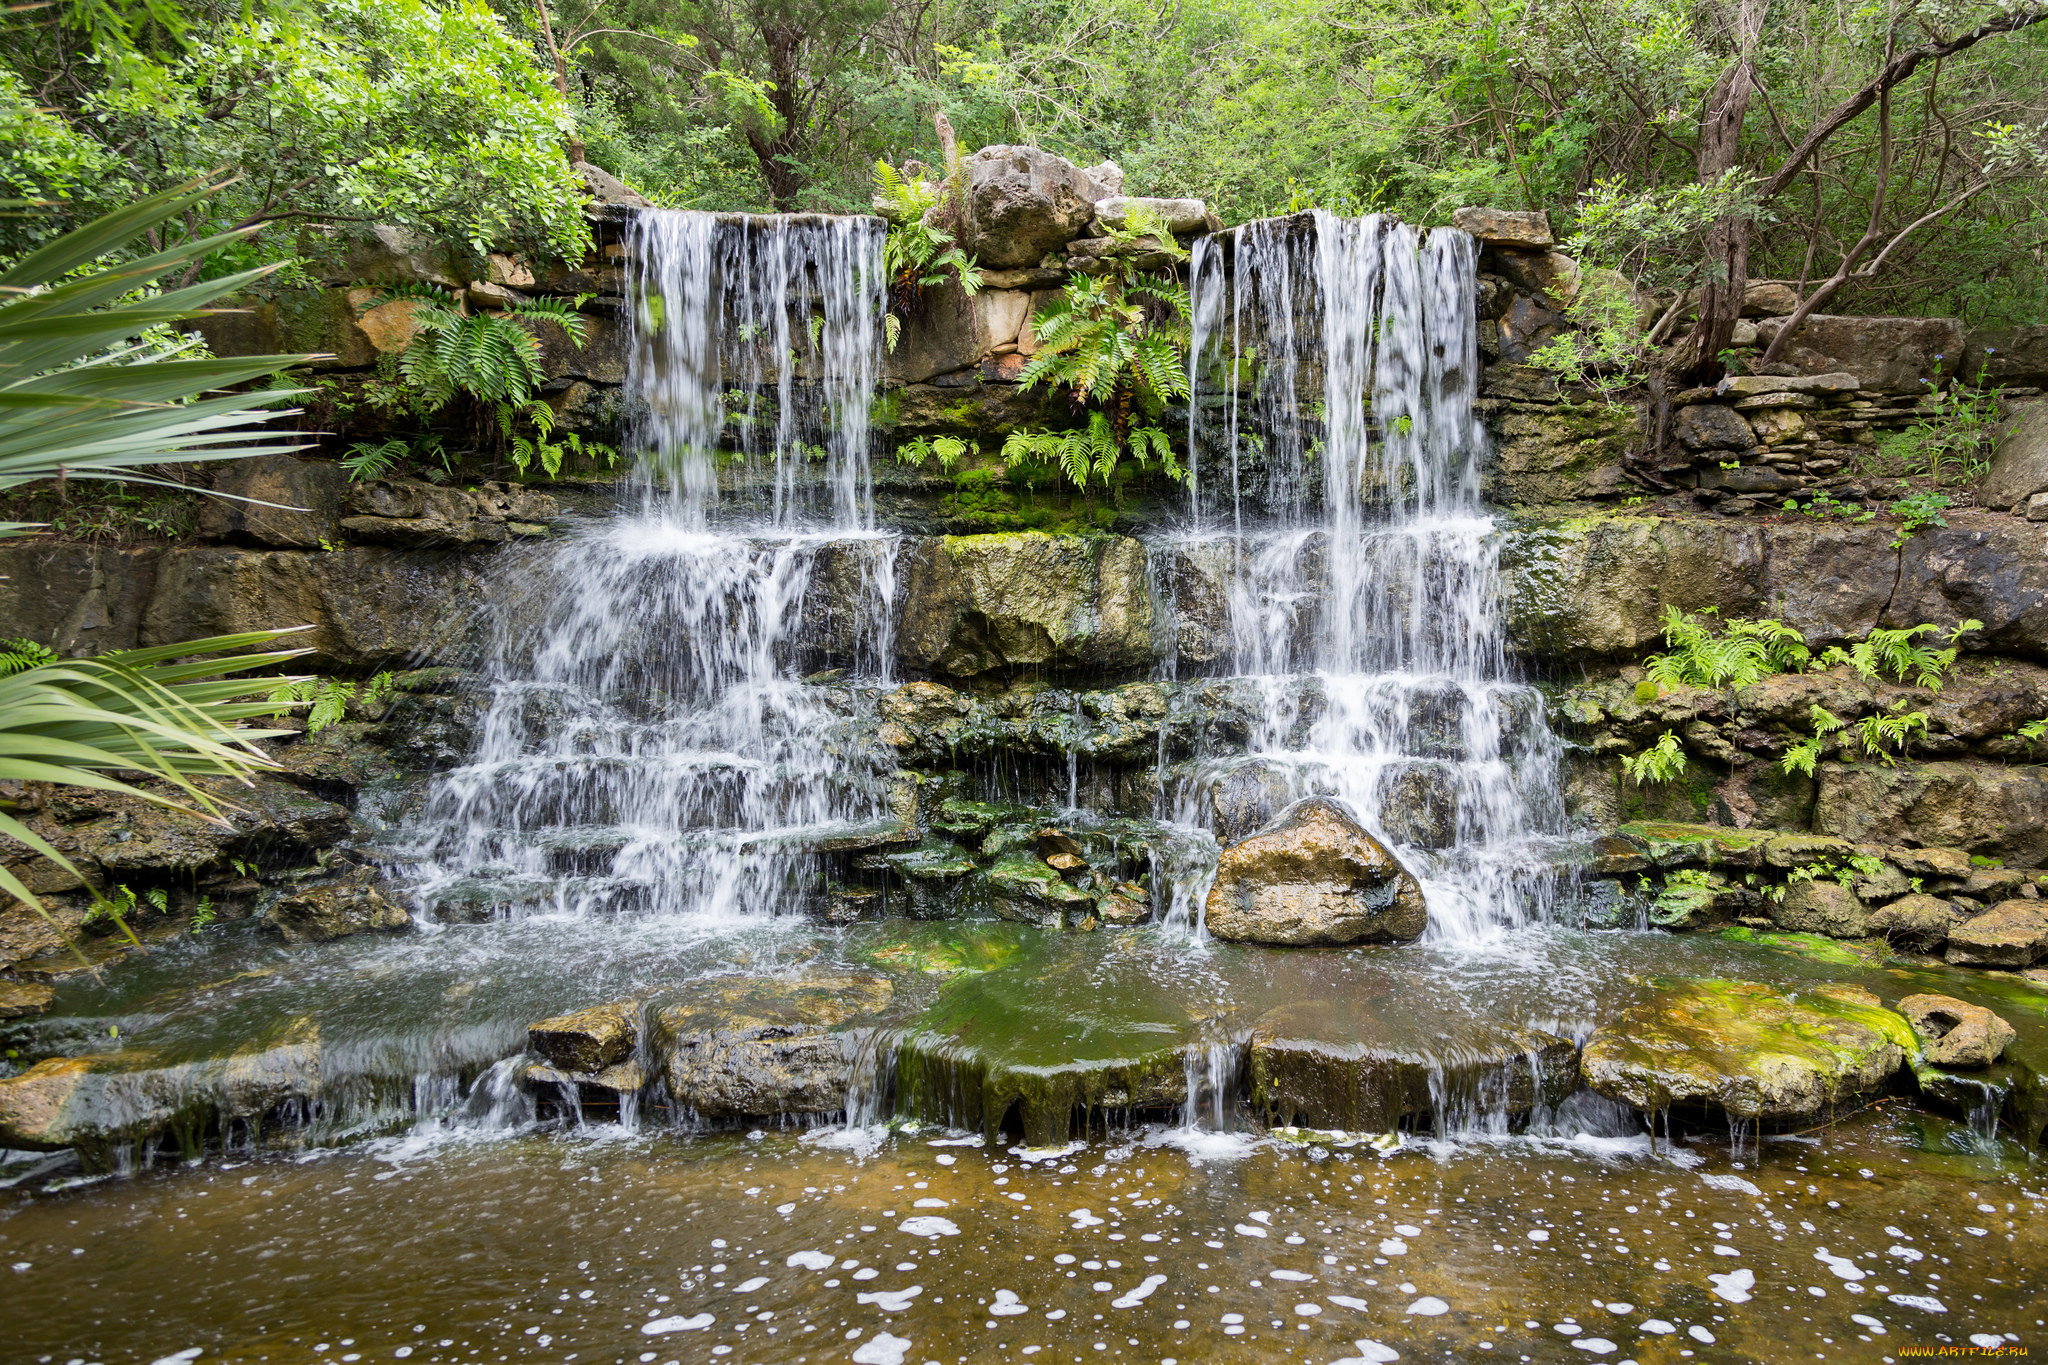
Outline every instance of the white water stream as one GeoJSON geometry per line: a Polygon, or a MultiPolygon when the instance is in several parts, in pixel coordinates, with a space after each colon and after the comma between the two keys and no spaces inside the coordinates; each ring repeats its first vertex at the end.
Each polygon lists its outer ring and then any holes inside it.
{"type": "Polygon", "coordinates": [[[817,841],[884,817],[881,774],[849,709],[800,679],[827,660],[881,682],[891,673],[895,538],[872,530],[868,413],[880,379],[881,233],[875,220],[645,211],[631,226],[633,348],[629,392],[640,409],[633,511],[577,530],[534,566],[533,610],[504,613],[485,669],[491,696],[476,755],[436,783],[423,823],[433,837],[423,901],[444,914],[629,911],[735,920],[800,908],[815,879],[817,841]],[[720,515],[720,465],[755,496],[752,512],[720,515]]]}
{"type": "MultiPolygon", "coordinates": [[[[1225,565],[1232,642],[1229,672],[1257,681],[1266,705],[1247,757],[1216,759],[1178,793],[1178,822],[1209,824],[1217,785],[1251,773],[1296,795],[1335,794],[1398,851],[1425,884],[1432,940],[1470,941],[1546,916],[1554,878],[1547,849],[1563,831],[1555,746],[1536,694],[1509,677],[1500,614],[1499,536],[1480,499],[1485,433],[1476,415],[1475,242],[1457,229],[1418,230],[1379,215],[1349,221],[1318,212],[1313,218],[1258,222],[1204,243],[1192,267],[1197,393],[1190,424],[1192,531],[1167,547],[1225,565]],[[1320,465],[1320,500],[1305,496],[1313,466],[1320,465]]],[[[1194,917],[1200,894],[1180,889],[1173,913],[1194,917]]]]}

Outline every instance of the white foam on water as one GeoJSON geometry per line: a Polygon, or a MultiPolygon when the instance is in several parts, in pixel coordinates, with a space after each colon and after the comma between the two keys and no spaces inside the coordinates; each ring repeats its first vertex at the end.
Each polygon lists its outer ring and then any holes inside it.
{"type": "Polygon", "coordinates": [[[814,1250],[806,1250],[791,1254],[786,1258],[785,1265],[790,1268],[801,1268],[813,1271],[830,1270],[836,1259],[830,1254],[814,1250]]]}
{"type": "Polygon", "coordinates": [[[1407,1315],[1432,1316],[1441,1316],[1449,1311],[1449,1305],[1442,1299],[1432,1296],[1424,1296],[1411,1301],[1406,1308],[1407,1315]]]}
{"type": "Polygon", "coordinates": [[[703,1330],[709,1328],[715,1320],[711,1313],[699,1313],[688,1317],[674,1316],[650,1320],[641,1326],[641,1333],[652,1336],[678,1332],[703,1330]]]}
{"type": "Polygon", "coordinates": [[[864,1305],[872,1304],[887,1312],[898,1312],[906,1310],[914,1299],[923,1292],[921,1285],[913,1285],[899,1290],[857,1294],[857,1302],[864,1305]]]}
{"type": "Polygon", "coordinates": [[[1023,1303],[1015,1292],[1007,1289],[1002,1289],[995,1292],[993,1301],[986,1311],[992,1316],[999,1317],[1019,1315],[1028,1311],[1029,1306],[1023,1303]]]}
{"type": "Polygon", "coordinates": [[[1730,1303],[1741,1303],[1749,1301],[1753,1297],[1750,1291],[1756,1286],[1756,1278],[1753,1272],[1745,1268],[1724,1274],[1711,1274],[1706,1277],[1714,1286],[1712,1293],[1730,1303]]]}
{"type": "Polygon", "coordinates": [[[865,1341],[852,1353],[851,1360],[857,1365],[901,1365],[912,1344],[909,1339],[896,1337],[884,1332],[865,1341]]]}
{"type": "Polygon", "coordinates": [[[1123,1295],[1112,1300],[1112,1307],[1121,1309],[1135,1307],[1149,1297],[1162,1285],[1166,1283],[1167,1277],[1163,1275],[1149,1275],[1139,1284],[1123,1295]]]}

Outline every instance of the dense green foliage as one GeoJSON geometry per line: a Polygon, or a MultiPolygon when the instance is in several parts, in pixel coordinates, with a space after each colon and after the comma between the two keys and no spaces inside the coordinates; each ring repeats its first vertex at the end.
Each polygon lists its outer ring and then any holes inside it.
{"type": "MultiPolygon", "coordinates": [[[[2048,30],[2040,0],[1903,0],[1863,7],[1818,0],[1622,0],[1618,3],[1377,0],[966,0],[591,0],[544,6],[475,0],[248,0],[64,0],[18,12],[0,81],[0,192],[95,207],[223,165],[246,177],[204,214],[210,224],[367,220],[417,225],[460,244],[580,245],[572,157],[584,156],[667,205],[714,208],[865,209],[876,160],[945,165],[932,117],[943,112],[965,147],[1029,140],[1087,163],[1114,157],[1134,192],[1203,196],[1230,222],[1312,204],[1439,223],[1461,203],[1549,209],[1579,255],[1645,287],[1713,286],[1731,270],[1800,282],[1826,311],[1959,313],[1976,321],[2038,321],[2047,289],[2048,30]]],[[[1623,342],[1594,326],[1586,352],[1551,356],[1560,368],[1613,374],[1623,342]]],[[[49,223],[0,223],[0,249],[19,250],[49,223]]],[[[290,233],[266,233],[262,250],[289,255],[290,233]]]]}

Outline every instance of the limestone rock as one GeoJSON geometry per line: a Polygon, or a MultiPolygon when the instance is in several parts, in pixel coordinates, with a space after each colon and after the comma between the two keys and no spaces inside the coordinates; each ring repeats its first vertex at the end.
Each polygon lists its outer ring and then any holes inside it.
{"type": "Polygon", "coordinates": [[[1292,770],[1266,759],[1249,759],[1229,768],[1208,784],[1207,797],[1212,814],[1211,829],[1219,843],[1226,847],[1240,842],[1270,824],[1296,798],[1292,770]]]}
{"type": "Polygon", "coordinates": [[[292,943],[316,943],[368,932],[395,932],[412,927],[412,916],[403,908],[387,900],[375,886],[358,880],[305,888],[278,900],[264,916],[264,922],[292,943]]]}
{"type": "Polygon", "coordinates": [[[1290,806],[1269,829],[1224,851],[1205,908],[1208,931],[1219,939],[1298,946],[1408,940],[1420,935],[1428,923],[1421,889],[1414,877],[1337,802],[1315,796],[1290,806]]]}
{"type": "Polygon", "coordinates": [[[1756,445],[1756,438],[1749,422],[1731,408],[1716,403],[1696,403],[1681,409],[1672,420],[1671,432],[1680,446],[1688,451],[1740,451],[1756,445]]]}
{"type": "Polygon", "coordinates": [[[1521,251],[1502,249],[1494,254],[1495,269],[1514,286],[1551,301],[1560,306],[1568,306],[1578,297],[1582,281],[1580,266],[1574,258],[1560,251],[1521,251]]]}
{"type": "Polygon", "coordinates": [[[228,497],[207,499],[200,512],[200,530],[211,537],[240,539],[271,547],[318,548],[323,540],[337,540],[342,501],[348,480],[339,464],[275,454],[224,463],[214,475],[213,490],[228,497]]]}
{"type": "Polygon", "coordinates": [[[1857,374],[1844,371],[1794,376],[1728,376],[1714,389],[1717,395],[1739,399],[1757,395],[1778,393],[1811,394],[1847,393],[1867,386],[1857,374]]]}
{"type": "Polygon", "coordinates": [[[2048,387],[2048,323],[2013,327],[1982,328],[1972,332],[1966,341],[1960,376],[1967,382],[1984,387],[2001,386],[2048,387]]]}
{"type": "Polygon", "coordinates": [[[896,347],[884,357],[887,378],[907,384],[920,384],[973,367],[1000,346],[1018,343],[1032,311],[1032,294],[1026,290],[988,287],[970,297],[950,280],[925,290],[922,308],[905,324],[896,347]]]}
{"type": "Polygon", "coordinates": [[[1744,296],[1740,314],[1744,318],[1763,318],[1788,316],[1795,311],[1799,302],[1799,294],[1793,286],[1781,281],[1750,280],[1745,283],[1744,296]]]}
{"type": "Polygon", "coordinates": [[[528,1027],[528,1047],[553,1066],[566,1072],[597,1073],[627,1060],[637,1046],[639,1027],[639,1001],[623,1000],[591,1007],[537,1022],[528,1027]]]}
{"type": "Polygon", "coordinates": [[[40,983],[26,983],[0,980],[0,1021],[34,1017],[46,1011],[54,999],[54,987],[40,983]]]}
{"type": "Polygon", "coordinates": [[[1208,210],[1203,200],[1141,197],[1117,196],[1097,200],[1095,207],[1095,220],[1103,226],[1126,229],[1133,211],[1145,210],[1157,221],[1163,222],[1169,231],[1177,235],[1201,231],[1207,224],[1208,210]]]}
{"type": "Polygon", "coordinates": [[[454,287],[463,282],[444,248],[430,233],[389,225],[371,225],[367,227],[313,225],[302,230],[297,239],[298,254],[304,259],[306,270],[328,285],[423,283],[454,287]]]}
{"type": "Polygon", "coordinates": [[[1921,1042],[1923,1059],[1934,1066],[1972,1068],[1994,1064],[2017,1035],[2011,1025],[1992,1011],[1948,996],[1933,994],[1916,994],[1900,999],[1897,1010],[1909,1020],[1921,1042]]]}
{"type": "Polygon", "coordinates": [[[2027,403],[2000,431],[1988,472],[1976,492],[1982,506],[2002,510],[2027,502],[2033,495],[2048,490],[2048,402],[2027,403]]]}
{"type": "Polygon", "coordinates": [[[1517,292],[1496,325],[1498,358],[1505,364],[1519,364],[1568,329],[1570,324],[1564,315],[1530,294],[1517,292]]]}
{"type": "Polygon", "coordinates": [[[2039,658],[2048,655],[2048,534],[2041,527],[2003,517],[1979,517],[1966,526],[1959,518],[1946,528],[1931,528],[1911,538],[1901,553],[1898,586],[1882,624],[1901,628],[1929,621],[1947,629],[1970,617],[1983,622],[1983,630],[1968,637],[1970,647],[2039,658]]]}
{"type": "Polygon", "coordinates": [[[2016,899],[1999,902],[1986,911],[1950,929],[1946,959],[1950,964],[2001,967],[2027,967],[2048,953],[2048,907],[2038,900],[2016,899]]]}
{"type": "Polygon", "coordinates": [[[1001,858],[989,868],[985,876],[991,910],[1003,918],[1051,929],[1065,927],[1094,910],[1095,897],[1068,882],[1050,862],[1035,855],[1015,854],[1001,858]]]}
{"type": "Polygon", "coordinates": [[[1122,195],[1125,181],[1125,173],[1117,162],[1106,160],[1084,169],[1083,173],[1098,187],[1103,197],[1116,197],[1122,195]]]}
{"type": "Polygon", "coordinates": [[[90,1169],[105,1169],[119,1148],[170,1133],[201,1134],[217,1123],[265,1115],[291,1102],[317,1099],[321,1090],[321,1050],[316,1027],[304,1019],[293,1021],[271,1039],[229,1056],[169,1063],[143,1047],[41,1061],[19,1075],[0,1081],[0,1146],[28,1150],[78,1149],[90,1169]]]}
{"type": "Polygon", "coordinates": [[[1455,209],[1451,217],[1452,226],[1468,233],[1486,245],[1535,250],[1548,249],[1556,244],[1547,211],[1514,211],[1474,206],[1455,209]]]}
{"type": "Polygon", "coordinates": [[[1248,1055],[1251,1099],[1269,1122],[1368,1132],[1390,1132],[1407,1120],[1434,1118],[1445,1125],[1461,1115],[1436,1113],[1441,1102],[1483,1096],[1487,1107],[1513,1114],[1562,1101],[1578,1084],[1577,1050],[1570,1041],[1533,1029],[1488,1029],[1459,1033],[1446,1048],[1435,1035],[1421,1046],[1379,1036],[1385,1022],[1376,1018],[1358,1019],[1353,1001],[1309,1000],[1282,1005],[1261,1016],[1253,1026],[1248,1055]]]}
{"type": "Polygon", "coordinates": [[[1138,541],[1119,537],[1050,536],[1038,532],[924,539],[906,545],[899,562],[901,615],[898,630],[899,657],[914,667],[961,678],[1018,667],[1126,672],[1149,668],[1153,657],[1153,603],[1147,579],[1144,548],[1138,541]]]}
{"type": "Polygon", "coordinates": [[[1597,1092],[1649,1113],[1669,1108],[1717,1108],[1736,1118],[1778,1124],[1803,1122],[1849,1106],[1882,1086],[1917,1045],[1908,1023],[1862,988],[1826,985],[1794,996],[1764,984],[1736,981],[1659,981],[1648,997],[1596,1031],[1583,1050],[1582,1065],[1586,1083],[1597,1092]]]}
{"type": "Polygon", "coordinates": [[[654,207],[651,201],[608,172],[586,162],[575,162],[573,168],[581,178],[586,189],[594,201],[600,204],[642,208],[654,207]]]}
{"type": "Polygon", "coordinates": [[[1030,146],[998,145],[983,148],[964,159],[966,222],[962,245],[981,264],[999,269],[1032,266],[1079,236],[1094,216],[1096,199],[1107,197],[1087,174],[1054,154],[1030,146]]]}
{"type": "Polygon", "coordinates": [[[2038,866],[2048,859],[2048,775],[2033,767],[1966,760],[1900,763],[1896,769],[1879,764],[1830,764],[1820,769],[1812,828],[1859,843],[1892,843],[1908,839],[1962,848],[2018,866],[2038,866]]]}
{"type": "Polygon", "coordinates": [[[1388,837],[1398,844],[1433,850],[1449,848],[1457,841],[1459,805],[1457,772],[1451,764],[1441,761],[1423,760],[1391,764],[1381,777],[1379,824],[1388,837]]]}
{"type": "Polygon", "coordinates": [[[1869,915],[1863,903],[1853,889],[1824,878],[1788,883],[1782,901],[1772,906],[1770,916],[1775,925],[1787,931],[1815,933],[1837,938],[1862,938],[1870,933],[1869,915]]]}
{"type": "Polygon", "coordinates": [[[1908,894],[1871,911],[1866,924],[1871,934],[1882,934],[1895,944],[1923,952],[1938,952],[1947,941],[1955,915],[1949,902],[1939,897],[1922,893],[1908,894]]]}
{"type": "MultiPolygon", "coordinates": [[[[1917,394],[1947,381],[1961,361],[1965,332],[1956,319],[1864,317],[1812,314],[1804,320],[1782,357],[1807,375],[1843,371],[1857,375],[1862,386],[1917,394]]],[[[1759,324],[1759,338],[1768,345],[1783,324],[1771,319],[1759,324]]]]}
{"type": "Polygon", "coordinates": [[[803,978],[718,978],[693,985],[689,1001],[657,1008],[651,1020],[654,1045],[671,1098],[685,1111],[703,1119],[720,1120],[837,1112],[844,1107],[851,1068],[850,1050],[833,1028],[885,1008],[894,992],[887,978],[851,975],[803,978]]]}

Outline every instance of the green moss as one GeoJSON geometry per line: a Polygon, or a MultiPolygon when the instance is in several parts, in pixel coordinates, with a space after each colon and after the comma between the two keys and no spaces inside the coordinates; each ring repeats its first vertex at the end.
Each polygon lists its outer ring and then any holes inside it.
{"type": "Polygon", "coordinates": [[[1743,927],[1729,927],[1720,933],[1724,939],[1793,953],[1823,963],[1846,966],[1867,966],[1884,960],[1890,956],[1879,939],[1871,947],[1851,946],[1841,941],[1810,933],[1761,931],[1743,927]]]}

